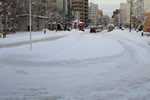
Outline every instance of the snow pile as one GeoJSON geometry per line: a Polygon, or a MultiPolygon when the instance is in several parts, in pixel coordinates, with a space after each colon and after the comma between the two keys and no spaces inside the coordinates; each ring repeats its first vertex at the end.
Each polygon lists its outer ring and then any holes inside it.
{"type": "Polygon", "coordinates": [[[142,37],[141,34],[134,31],[133,30],[130,34],[129,30],[123,30],[125,31],[119,30],[115,30],[106,34],[105,35],[105,36],[112,37],[114,38],[115,35],[115,38],[115,39],[120,38],[125,39],[127,41],[131,41],[135,42],[139,44],[147,45],[148,40],[149,40],[147,36],[142,37]]]}
{"type": "MultiPolygon", "coordinates": [[[[16,44],[16,42],[29,41],[30,37],[29,38],[30,34],[29,32],[19,32],[15,34],[10,34],[5,37],[7,38],[0,38],[0,44],[4,44],[13,43],[15,42],[16,44]]],[[[32,39],[34,40],[39,39],[43,39],[51,37],[65,36],[66,35],[71,34],[71,32],[65,31],[57,31],[59,32],[53,31],[46,31],[46,33],[45,35],[43,31],[38,31],[40,32],[32,32],[32,39]]]]}
{"type": "Polygon", "coordinates": [[[107,34],[105,34],[105,37],[111,38],[116,40],[121,43],[124,48],[126,48],[126,50],[127,52],[129,48],[133,48],[131,50],[135,51],[134,52],[138,57],[135,59],[139,62],[137,63],[143,63],[141,64],[148,63],[149,63],[149,60],[146,58],[149,58],[150,55],[148,51],[150,50],[149,47],[148,43],[149,37],[143,37],[137,33],[133,31],[131,33],[127,30],[122,31],[120,30],[115,30],[107,34]],[[125,47],[128,45],[128,48],[125,47]]]}
{"type": "Polygon", "coordinates": [[[18,47],[6,49],[2,49],[0,52],[2,56],[10,56],[10,58],[14,56],[11,55],[14,55],[19,58],[17,59],[28,60],[44,61],[47,60],[77,60],[92,59],[97,58],[114,56],[119,55],[124,51],[123,47],[115,40],[103,37],[90,35],[86,35],[74,34],[55,41],[49,42],[44,42],[36,44],[33,45],[33,51],[31,52],[29,51],[29,47],[27,46],[18,47]]]}
{"type": "Polygon", "coordinates": [[[150,37],[148,37],[148,43],[150,46],[150,37]]]}

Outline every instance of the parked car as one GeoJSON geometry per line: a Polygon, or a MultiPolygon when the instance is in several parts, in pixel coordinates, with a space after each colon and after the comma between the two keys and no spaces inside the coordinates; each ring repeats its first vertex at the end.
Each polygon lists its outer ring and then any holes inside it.
{"type": "Polygon", "coordinates": [[[2,38],[2,34],[0,32],[0,38],[2,38]]]}
{"type": "Polygon", "coordinates": [[[101,31],[103,30],[99,27],[95,26],[91,26],[90,29],[90,33],[102,32],[101,31]]]}
{"type": "Polygon", "coordinates": [[[84,27],[79,25],[79,30],[84,32],[84,27]]]}
{"type": "Polygon", "coordinates": [[[148,27],[147,32],[150,32],[150,28],[149,29],[148,27]]]}

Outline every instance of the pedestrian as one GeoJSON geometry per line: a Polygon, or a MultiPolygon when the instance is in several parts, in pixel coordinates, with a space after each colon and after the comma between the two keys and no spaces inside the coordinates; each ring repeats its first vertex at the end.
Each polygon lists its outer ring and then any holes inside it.
{"type": "Polygon", "coordinates": [[[44,29],[44,34],[46,34],[46,29],[44,29]]]}
{"type": "Polygon", "coordinates": [[[2,38],[2,34],[0,32],[0,38],[2,38]]]}
{"type": "Polygon", "coordinates": [[[141,36],[144,36],[144,33],[142,31],[141,36]]]}
{"type": "Polygon", "coordinates": [[[56,33],[58,30],[58,24],[56,24],[56,33]]]}
{"type": "Polygon", "coordinates": [[[3,33],[3,38],[6,38],[6,32],[3,33]]]}

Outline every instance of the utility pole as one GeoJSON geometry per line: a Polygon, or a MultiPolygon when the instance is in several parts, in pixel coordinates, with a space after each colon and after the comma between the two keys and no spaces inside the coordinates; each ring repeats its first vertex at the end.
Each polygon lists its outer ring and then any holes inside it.
{"type": "Polygon", "coordinates": [[[33,1],[29,0],[29,22],[30,26],[29,24],[30,32],[30,51],[32,51],[32,2],[33,1]]]}
{"type": "Polygon", "coordinates": [[[78,28],[79,25],[79,11],[76,11],[77,17],[77,30],[79,27],[78,28]]]}
{"type": "Polygon", "coordinates": [[[63,0],[63,23],[65,28],[66,22],[66,17],[65,19],[66,11],[66,7],[65,9],[66,5],[65,7],[66,1],[67,0],[63,0]]]}
{"type": "Polygon", "coordinates": [[[131,28],[132,19],[132,2],[131,1],[133,0],[130,0],[130,33],[131,31],[132,26],[131,28]]]}
{"type": "Polygon", "coordinates": [[[71,6],[71,1],[70,0],[66,0],[68,1],[68,6],[67,4],[68,8],[67,11],[68,9],[68,22],[72,21],[71,20],[71,11],[70,13],[71,9],[70,10],[71,6]]]}

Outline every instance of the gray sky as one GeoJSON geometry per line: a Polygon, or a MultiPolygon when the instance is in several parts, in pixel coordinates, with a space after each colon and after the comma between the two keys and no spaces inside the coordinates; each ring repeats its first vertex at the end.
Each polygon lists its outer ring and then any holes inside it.
{"type": "Polygon", "coordinates": [[[113,11],[116,9],[120,8],[120,3],[125,2],[127,1],[125,0],[88,0],[91,2],[95,3],[99,5],[99,9],[102,10],[103,10],[104,14],[106,15],[106,14],[110,16],[111,16],[113,11]]]}

